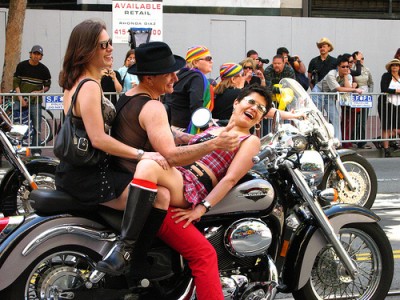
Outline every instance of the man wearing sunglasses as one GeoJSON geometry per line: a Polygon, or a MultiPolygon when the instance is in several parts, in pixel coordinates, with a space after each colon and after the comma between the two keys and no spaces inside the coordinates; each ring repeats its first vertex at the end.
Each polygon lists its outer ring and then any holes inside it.
{"type": "Polygon", "coordinates": [[[213,88],[210,84],[206,76],[212,71],[213,61],[211,54],[208,48],[204,46],[199,45],[190,47],[187,51],[186,56],[186,66],[177,73],[178,80],[174,85],[174,90],[172,94],[165,95],[165,102],[173,129],[193,134],[197,133],[197,128],[191,122],[191,117],[194,111],[201,107],[205,107],[212,111],[214,97],[213,88]]]}
{"type": "MultiPolygon", "coordinates": [[[[352,87],[352,77],[350,73],[348,58],[344,56],[339,56],[337,59],[337,69],[329,71],[327,75],[319,82],[318,82],[316,86],[321,92],[326,93],[340,92],[355,93],[361,94],[362,90],[358,88],[352,87]]],[[[336,104],[336,95],[323,95],[322,100],[317,103],[317,107],[322,111],[322,109],[326,110],[328,115],[329,121],[334,126],[335,132],[335,136],[341,141],[340,114],[336,104]]]]}

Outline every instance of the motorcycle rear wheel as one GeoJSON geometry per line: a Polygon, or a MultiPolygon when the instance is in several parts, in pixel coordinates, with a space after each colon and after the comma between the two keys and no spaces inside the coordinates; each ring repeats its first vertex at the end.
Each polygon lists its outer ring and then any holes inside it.
{"type": "Polygon", "coordinates": [[[299,300],[345,299],[364,300],[381,300],[385,298],[390,288],[393,276],[394,266],[393,253],[389,240],[380,226],[375,223],[361,223],[357,224],[351,224],[341,229],[339,236],[342,243],[358,268],[359,273],[354,280],[348,275],[339,259],[332,248],[328,246],[321,250],[316,259],[308,283],[301,289],[293,293],[294,299],[299,300]]]}
{"type": "Polygon", "coordinates": [[[85,250],[80,249],[68,250],[54,250],[49,251],[34,261],[16,280],[12,285],[7,288],[1,296],[5,299],[22,299],[26,300],[33,299],[72,299],[74,298],[67,298],[72,296],[75,290],[85,290],[85,278],[94,268],[94,263],[95,259],[91,258],[92,254],[88,255],[85,250]]]}
{"type": "Polygon", "coordinates": [[[333,164],[326,170],[321,184],[319,189],[332,188],[337,189],[339,196],[339,202],[349,204],[362,206],[367,208],[371,208],[375,200],[377,192],[377,176],[371,164],[363,157],[355,153],[341,157],[344,166],[348,172],[356,188],[353,192],[349,189],[344,179],[341,178],[337,173],[337,169],[333,164]]]}

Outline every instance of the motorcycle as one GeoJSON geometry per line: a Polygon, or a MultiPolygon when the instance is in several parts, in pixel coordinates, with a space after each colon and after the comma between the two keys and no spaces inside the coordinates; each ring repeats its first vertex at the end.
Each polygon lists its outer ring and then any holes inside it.
{"type": "Polygon", "coordinates": [[[292,135],[301,134],[307,137],[307,149],[318,151],[323,157],[325,168],[325,173],[318,187],[321,190],[331,187],[336,189],[339,194],[339,202],[362,206],[368,208],[372,207],[376,198],[377,190],[377,176],[371,164],[362,156],[355,151],[350,149],[336,149],[340,146],[340,142],[334,138],[333,126],[329,124],[312,101],[307,101],[305,106],[300,110],[292,104],[299,104],[296,102],[288,103],[293,96],[293,91],[298,94],[297,96],[306,99],[310,98],[309,94],[300,86],[288,79],[284,79],[279,83],[282,87],[280,90],[280,96],[288,111],[294,109],[308,116],[303,120],[293,120],[291,124],[284,124],[285,128],[283,135],[292,135]],[[330,129],[325,134],[321,134],[321,130],[326,128],[330,129]]]}
{"type": "MultiPolygon", "coordinates": [[[[334,189],[316,190],[314,180],[324,175],[324,163],[316,151],[306,150],[306,137],[299,134],[283,142],[279,139],[263,140],[261,153],[252,160],[258,164],[264,164],[268,172],[249,171],[226,196],[196,223],[216,250],[222,287],[225,299],[244,300],[264,299],[269,300],[275,299],[277,293],[292,293],[295,299],[337,299],[342,298],[382,300],[387,294],[391,284],[394,268],[392,248],[382,228],[378,225],[379,217],[366,208],[344,204],[321,206],[319,201],[331,202],[336,194],[334,189]]],[[[116,277],[111,277],[96,270],[96,264],[113,246],[121,226],[122,213],[103,206],[99,207],[84,206],[75,199],[60,191],[36,190],[31,193],[32,206],[37,213],[26,216],[14,216],[0,220],[0,298],[5,299],[128,299],[174,299],[187,300],[196,298],[194,282],[187,265],[179,255],[159,240],[154,243],[146,259],[153,265],[145,270],[131,269],[129,273],[116,277]],[[157,279],[152,276],[152,268],[158,269],[157,279]]],[[[280,136],[282,129],[277,111],[273,135],[280,136]]],[[[303,100],[296,97],[291,101],[303,100]]]]}
{"type": "Polygon", "coordinates": [[[39,189],[55,189],[55,181],[54,177],[55,171],[58,161],[48,157],[37,157],[31,158],[27,157],[22,159],[20,154],[27,150],[22,145],[24,138],[29,130],[28,125],[14,125],[5,112],[0,106],[0,152],[11,165],[11,167],[4,176],[0,185],[0,212],[7,216],[22,214],[26,214],[32,212],[33,210],[29,202],[29,195],[32,190],[39,189]]]}

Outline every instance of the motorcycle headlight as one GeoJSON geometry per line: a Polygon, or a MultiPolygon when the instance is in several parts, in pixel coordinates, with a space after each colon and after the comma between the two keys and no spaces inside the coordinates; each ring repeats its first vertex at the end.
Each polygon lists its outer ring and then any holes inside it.
{"type": "Polygon", "coordinates": [[[314,180],[314,185],[317,186],[321,183],[324,175],[324,163],[322,158],[318,151],[311,150],[307,150],[303,152],[303,154],[300,159],[301,171],[307,180],[314,180]]]}
{"type": "Polygon", "coordinates": [[[330,123],[329,123],[325,126],[327,127],[328,135],[331,137],[329,138],[333,138],[334,136],[334,132],[335,134],[334,130],[334,126],[330,123]]]}

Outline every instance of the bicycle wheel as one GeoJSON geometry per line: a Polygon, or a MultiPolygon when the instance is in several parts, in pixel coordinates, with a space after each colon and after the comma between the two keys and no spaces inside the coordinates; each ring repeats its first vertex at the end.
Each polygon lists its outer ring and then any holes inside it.
{"type": "Polygon", "coordinates": [[[41,136],[40,134],[41,139],[40,144],[42,146],[46,146],[53,138],[52,126],[51,125],[48,119],[47,119],[43,116],[42,115],[41,122],[41,136]]]}

